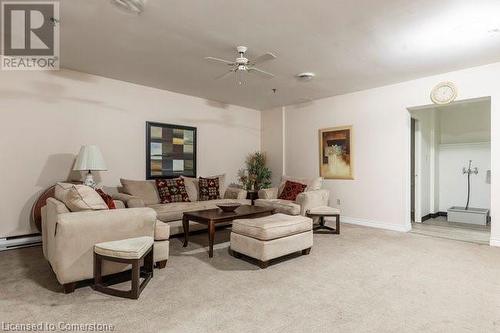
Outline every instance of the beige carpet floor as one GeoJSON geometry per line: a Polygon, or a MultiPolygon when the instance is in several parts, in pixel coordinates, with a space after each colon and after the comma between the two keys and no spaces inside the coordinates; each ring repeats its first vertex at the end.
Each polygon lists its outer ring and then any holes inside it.
{"type": "Polygon", "coordinates": [[[294,256],[262,270],[250,262],[233,258],[228,253],[228,231],[219,232],[216,237],[217,244],[214,259],[209,259],[203,246],[207,245],[206,234],[193,236],[189,248],[182,248],[181,239],[173,239],[171,243],[172,255],[165,270],[155,270],[155,276],[137,301],[117,298],[97,293],[89,287],[82,288],[69,295],[63,294],[41,252],[39,247],[0,252],[0,321],[23,323],[53,322],[82,323],[94,322],[113,324],[116,332],[500,332],[500,249],[487,246],[419,235],[344,225],[341,235],[316,234],[314,248],[309,256],[294,256]]]}

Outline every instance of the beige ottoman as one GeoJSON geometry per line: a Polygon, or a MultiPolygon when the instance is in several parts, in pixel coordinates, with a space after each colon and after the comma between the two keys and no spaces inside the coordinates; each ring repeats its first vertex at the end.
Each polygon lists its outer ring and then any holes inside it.
{"type": "Polygon", "coordinates": [[[313,244],[312,219],[304,216],[293,216],[282,214],[276,214],[265,217],[250,219],[240,219],[233,221],[232,230],[230,237],[230,247],[234,256],[237,257],[241,254],[257,259],[261,268],[265,268],[269,265],[269,260],[300,251],[305,255],[309,254],[311,248],[313,244]]]}

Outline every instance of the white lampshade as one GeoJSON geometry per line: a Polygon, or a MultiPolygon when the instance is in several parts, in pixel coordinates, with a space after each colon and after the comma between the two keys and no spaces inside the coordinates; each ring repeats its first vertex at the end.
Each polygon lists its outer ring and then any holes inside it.
{"type": "Polygon", "coordinates": [[[73,170],[78,171],[103,171],[107,170],[102,154],[98,147],[94,145],[85,145],[81,147],[81,148],[79,153],[75,164],[73,170]]]}

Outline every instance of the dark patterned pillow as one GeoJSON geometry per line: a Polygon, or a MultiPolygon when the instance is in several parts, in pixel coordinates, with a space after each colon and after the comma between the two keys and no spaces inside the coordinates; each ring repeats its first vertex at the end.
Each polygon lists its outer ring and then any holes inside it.
{"type": "Polygon", "coordinates": [[[183,178],[177,178],[175,179],[156,179],[156,184],[160,199],[160,203],[165,204],[165,203],[180,202],[190,202],[185,186],[183,178]]]}
{"type": "Polygon", "coordinates": [[[219,178],[205,178],[199,177],[199,201],[204,201],[218,199],[220,198],[219,185],[219,178]]]}
{"type": "Polygon", "coordinates": [[[112,197],[104,192],[102,189],[95,189],[95,190],[101,197],[104,201],[110,210],[111,209],[116,209],[116,206],[112,197]]]}
{"type": "Polygon", "coordinates": [[[307,185],[295,182],[290,181],[286,181],[285,185],[280,195],[279,194],[279,199],[295,201],[297,197],[300,193],[304,192],[307,186],[307,185]]]}

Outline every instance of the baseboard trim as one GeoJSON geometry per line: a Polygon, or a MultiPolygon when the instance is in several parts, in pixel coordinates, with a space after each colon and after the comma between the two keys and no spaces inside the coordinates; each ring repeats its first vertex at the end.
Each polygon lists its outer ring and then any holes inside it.
{"type": "Polygon", "coordinates": [[[500,239],[490,238],[490,246],[499,247],[500,247],[500,239]]]}
{"type": "Polygon", "coordinates": [[[422,223],[423,222],[426,222],[424,221],[431,219],[434,214],[428,214],[424,216],[421,218],[422,223]]]}
{"type": "Polygon", "coordinates": [[[359,218],[356,218],[344,216],[341,215],[341,222],[344,223],[357,225],[375,228],[395,231],[402,232],[409,232],[411,229],[411,224],[401,225],[390,224],[377,221],[359,218]]]}
{"type": "Polygon", "coordinates": [[[42,238],[40,234],[32,234],[34,235],[19,236],[3,238],[0,238],[0,251],[4,251],[19,248],[33,246],[40,245],[42,241],[42,238]]]}

